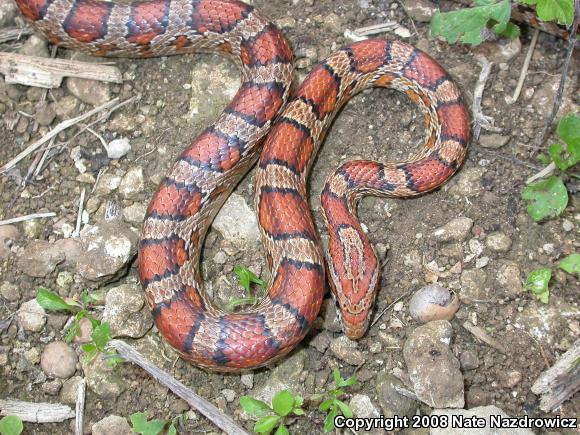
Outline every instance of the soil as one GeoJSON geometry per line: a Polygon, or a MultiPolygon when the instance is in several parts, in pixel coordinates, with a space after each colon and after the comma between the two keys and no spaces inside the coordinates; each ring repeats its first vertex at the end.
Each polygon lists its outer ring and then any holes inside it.
{"type": "MultiPolygon", "coordinates": [[[[563,40],[541,33],[520,100],[511,106],[505,102],[518,79],[525,53],[493,70],[484,94],[482,109],[511,140],[501,148],[491,149],[474,140],[463,168],[449,183],[432,193],[410,200],[364,198],[358,210],[372,240],[386,256],[372,327],[357,345],[366,357],[363,367],[354,367],[339,359],[328,347],[322,353],[312,344],[319,333],[338,338],[341,333],[325,331],[321,321],[303,344],[306,354],[304,372],[315,376],[318,393],[335,366],[345,375],[356,373],[360,383],[348,392],[368,395],[376,405],[375,376],[380,370],[406,367],[401,346],[416,325],[405,307],[397,311],[389,310],[376,319],[393,301],[435,279],[462,294],[466,270],[476,269],[475,259],[463,262],[473,239],[485,246],[489,233],[501,232],[513,241],[507,252],[495,252],[486,247],[482,255],[489,258],[478,293],[482,298],[462,305],[454,321],[453,351],[458,357],[467,351],[477,354],[478,366],[463,372],[468,407],[495,404],[511,415],[544,415],[530,385],[578,338],[579,304],[578,278],[557,270],[558,260],[578,250],[580,220],[576,181],[569,180],[570,202],[562,216],[537,225],[528,215],[521,195],[526,179],[544,167],[533,155],[534,141],[548,115],[565,52],[563,40]],[[505,288],[496,279],[504,264],[516,263],[520,282],[536,267],[553,267],[550,303],[544,307],[526,291],[505,288]],[[449,243],[436,242],[433,231],[458,216],[467,216],[475,222],[467,239],[449,243]],[[505,354],[495,351],[460,325],[474,319],[509,351],[505,354]],[[401,345],[374,353],[370,349],[386,333],[401,345]],[[516,371],[522,378],[514,385],[505,373],[516,371]],[[439,270],[437,278],[425,267],[434,261],[439,270]]],[[[147,204],[160,178],[183,146],[210,121],[228,101],[211,101],[225,88],[234,90],[239,82],[234,64],[207,54],[156,59],[114,61],[126,78],[122,85],[110,85],[110,92],[122,100],[141,93],[141,102],[121,108],[110,120],[93,127],[107,141],[123,136],[129,138],[133,149],[122,159],[109,161],[98,138],[86,131],[73,139],[76,127],[58,136],[56,143],[65,145],[24,189],[16,183],[25,174],[31,159],[17,164],[18,171],[0,176],[0,219],[46,211],[56,212],[56,218],[43,220],[34,238],[53,241],[61,237],[54,226],[59,220],[75,224],[80,190],[86,187],[89,200],[91,185],[81,182],[71,157],[71,149],[79,145],[93,177],[103,169],[118,175],[137,165],[144,167],[147,188],[129,199],[120,198],[115,191],[97,200],[100,205],[111,199],[126,207],[135,203],[147,204]],[[191,80],[196,76],[209,78],[201,84],[191,80]],[[124,129],[122,116],[134,124],[124,129]]],[[[348,42],[343,31],[391,20],[409,29],[412,35],[404,40],[419,47],[436,59],[455,77],[469,105],[480,70],[476,50],[428,38],[429,24],[411,20],[397,1],[370,0],[368,9],[351,0],[280,1],[255,0],[255,7],[282,25],[297,54],[314,49],[319,60],[348,42]]],[[[310,181],[310,202],[324,240],[318,194],[327,175],[341,163],[358,158],[385,160],[403,159],[415,150],[423,136],[423,114],[402,94],[377,88],[354,97],[336,119],[318,156],[310,181]]],[[[174,418],[189,408],[138,368],[127,364],[115,368],[130,387],[117,397],[101,397],[87,389],[84,431],[109,414],[127,416],[146,409],[155,418],[174,418]]],[[[8,356],[0,382],[0,396],[38,402],[57,402],[35,378],[41,367],[21,370],[22,348],[42,348],[54,337],[60,337],[61,326],[51,314],[43,332],[22,332],[14,321],[0,339],[0,351],[8,356]]],[[[254,423],[241,419],[239,396],[250,394],[269,380],[270,368],[255,372],[252,390],[242,383],[239,375],[207,374],[171,353],[159,362],[170,373],[250,429],[254,423]],[[237,398],[229,403],[220,392],[234,389],[237,398]]],[[[262,251],[256,248],[237,249],[218,232],[210,230],[203,255],[206,279],[219,289],[224,277],[236,283],[233,267],[241,263],[268,276],[262,251]],[[225,265],[213,260],[219,251],[229,252],[225,265]]],[[[0,142],[0,163],[8,161],[42,134],[25,115],[13,130],[5,124],[18,112],[35,113],[36,91],[18,85],[9,87],[10,104],[0,102],[0,114],[4,120],[0,142]]],[[[0,320],[16,312],[21,303],[34,298],[39,287],[55,288],[59,269],[44,278],[31,278],[19,269],[15,256],[29,243],[22,224],[18,224],[21,234],[8,258],[0,262],[0,281],[18,285],[20,301],[0,300],[0,320]]],[[[311,433],[313,425],[320,429],[324,415],[309,402],[307,416],[290,426],[291,433],[311,433]]],[[[106,285],[77,279],[66,296],[78,295],[82,289],[105,289],[138,276],[134,261],[126,276],[106,285]]],[[[215,426],[199,414],[179,425],[179,433],[216,432],[215,426]]],[[[71,422],[26,426],[26,433],[55,434],[71,432],[71,422]]],[[[578,105],[577,78],[571,73],[560,116],[578,105]]],[[[253,205],[253,170],[234,191],[253,205]]],[[[553,415],[578,416],[580,409],[578,393],[553,415]]],[[[71,93],[64,87],[50,91],[48,101],[58,101],[71,93]]],[[[532,31],[523,25],[520,43],[527,50],[532,31]]],[[[161,347],[155,327],[145,338],[161,347]]],[[[489,43],[487,50],[499,51],[499,43],[489,43]]],[[[68,57],[67,50],[59,50],[57,56],[68,57]]],[[[18,45],[5,45],[4,50],[13,50],[18,45]]],[[[558,140],[554,132],[546,143],[558,140]]],[[[298,70],[300,80],[308,69],[298,70]]],[[[242,294],[236,289],[229,297],[242,294]]],[[[85,104],[79,113],[91,108],[85,104]]]]}

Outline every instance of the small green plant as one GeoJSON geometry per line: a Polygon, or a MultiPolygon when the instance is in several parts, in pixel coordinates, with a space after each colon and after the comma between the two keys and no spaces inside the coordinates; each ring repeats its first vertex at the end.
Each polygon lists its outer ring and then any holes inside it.
{"type": "MultiPolygon", "coordinates": [[[[475,6],[454,11],[435,14],[431,22],[431,33],[435,36],[441,36],[450,43],[460,41],[467,44],[478,45],[483,41],[484,30],[488,28],[500,36],[511,38],[519,36],[519,27],[509,21],[511,16],[512,3],[508,0],[475,0],[475,6]]],[[[556,21],[562,24],[570,25],[573,21],[574,11],[573,0],[521,0],[522,4],[535,5],[538,17],[544,21],[556,21]]]]}
{"type": "Polygon", "coordinates": [[[39,288],[36,297],[38,304],[48,311],[64,311],[74,315],[73,319],[63,331],[63,337],[66,342],[71,342],[74,338],[80,334],[80,322],[83,318],[87,318],[92,325],[91,342],[83,344],[81,347],[85,354],[85,361],[91,361],[100,353],[104,354],[108,365],[112,367],[123,360],[116,355],[116,351],[106,349],[107,345],[112,338],[110,326],[107,322],[102,322],[91,315],[89,311],[90,306],[96,302],[100,301],[100,297],[83,292],[80,297],[80,301],[73,298],[63,298],[57,294],[45,288],[39,288]]]}
{"type": "Polygon", "coordinates": [[[0,419],[0,435],[17,435],[21,434],[24,428],[22,420],[19,416],[9,415],[0,419]]]}
{"type": "MultiPolygon", "coordinates": [[[[549,283],[552,276],[552,270],[549,268],[540,268],[533,271],[528,275],[524,288],[529,291],[544,304],[548,304],[550,294],[549,283]]],[[[568,273],[580,276],[580,254],[575,253],[566,257],[559,262],[558,267],[568,273]]]]}
{"type": "Polygon", "coordinates": [[[182,415],[176,417],[170,420],[164,420],[154,419],[148,420],[148,415],[146,411],[132,414],[130,418],[133,430],[137,433],[143,435],[155,435],[159,434],[165,430],[167,435],[176,435],[177,431],[176,426],[179,420],[186,418],[182,415]]]}
{"type": "Polygon", "coordinates": [[[228,303],[227,308],[230,312],[237,307],[243,305],[256,305],[263,295],[263,292],[266,288],[266,282],[264,281],[247,268],[242,266],[234,266],[234,272],[238,278],[241,286],[246,290],[247,297],[234,299],[228,303]],[[251,284],[257,284],[262,290],[258,292],[255,292],[251,284]]]}
{"type": "Polygon", "coordinates": [[[337,388],[328,391],[328,392],[325,396],[329,397],[318,406],[320,410],[327,413],[324,423],[324,430],[326,433],[335,429],[334,420],[339,414],[341,414],[348,418],[352,418],[353,414],[352,411],[348,405],[340,399],[340,398],[347,393],[342,389],[353,385],[357,382],[354,376],[344,379],[340,373],[339,369],[335,368],[333,372],[333,377],[337,388]]]}
{"type": "Polygon", "coordinates": [[[291,413],[298,416],[304,415],[304,411],[301,407],[303,403],[303,398],[286,390],[284,390],[275,394],[273,398],[271,407],[264,402],[248,396],[242,396],[240,399],[240,404],[244,411],[259,418],[254,427],[254,431],[261,434],[268,434],[277,427],[275,435],[287,435],[289,432],[285,424],[285,420],[291,413]]]}
{"type": "Polygon", "coordinates": [[[574,174],[567,174],[566,171],[580,162],[580,116],[576,114],[570,114],[560,120],[557,130],[559,136],[565,144],[555,143],[548,148],[548,156],[543,155],[539,158],[545,163],[552,161],[560,171],[560,175],[553,175],[546,179],[532,183],[525,187],[522,193],[522,197],[527,203],[527,210],[531,217],[537,222],[547,219],[556,217],[563,213],[568,203],[568,193],[564,183],[564,176],[578,177],[574,174]]]}

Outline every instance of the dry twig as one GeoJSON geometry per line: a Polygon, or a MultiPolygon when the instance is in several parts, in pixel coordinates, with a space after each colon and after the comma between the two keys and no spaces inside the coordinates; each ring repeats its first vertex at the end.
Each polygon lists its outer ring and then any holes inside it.
{"type": "Polygon", "coordinates": [[[492,117],[484,115],[482,112],[481,105],[483,97],[483,93],[492,68],[493,63],[488,61],[485,57],[481,56],[477,59],[482,67],[479,77],[474,90],[474,98],[472,107],[473,125],[473,136],[476,141],[479,137],[482,128],[487,131],[500,132],[501,128],[493,126],[494,121],[492,117]]]}
{"type": "Polygon", "coordinates": [[[521,92],[523,85],[529,66],[537,41],[540,30],[536,28],[531,42],[526,55],[524,62],[517,85],[512,96],[505,99],[508,104],[512,104],[516,102],[521,92]]]}
{"type": "Polygon", "coordinates": [[[61,404],[43,403],[37,403],[8,399],[0,399],[0,415],[4,416],[9,415],[14,415],[27,422],[40,423],[49,423],[62,422],[75,417],[75,413],[69,406],[61,404]]]}
{"type": "Polygon", "coordinates": [[[84,416],[85,394],[85,381],[83,378],[78,385],[75,413],[76,414],[75,425],[75,435],[84,435],[84,428],[83,430],[84,423],[84,416]]]}
{"type": "Polygon", "coordinates": [[[488,334],[485,330],[480,327],[473,325],[466,321],[462,325],[465,329],[471,333],[477,338],[504,354],[508,354],[504,346],[488,334]]]}
{"type": "Polygon", "coordinates": [[[24,27],[9,27],[0,29],[0,43],[4,43],[10,41],[19,39],[23,36],[27,36],[33,34],[33,29],[29,25],[24,27]]]}
{"type": "Polygon", "coordinates": [[[7,225],[20,222],[36,219],[43,218],[52,217],[56,216],[56,213],[52,212],[48,212],[44,213],[35,213],[23,216],[8,219],[2,220],[0,222],[0,226],[3,225],[7,225]]]}

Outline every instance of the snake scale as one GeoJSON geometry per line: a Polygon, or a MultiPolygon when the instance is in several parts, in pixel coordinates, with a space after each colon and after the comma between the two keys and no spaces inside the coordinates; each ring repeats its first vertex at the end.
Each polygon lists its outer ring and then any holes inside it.
{"type": "Polygon", "coordinates": [[[444,69],[426,54],[407,44],[395,40],[373,39],[347,45],[316,65],[291,97],[290,89],[293,72],[292,51],[282,32],[250,6],[235,0],[145,0],[126,5],[94,0],[16,0],[21,11],[52,43],[102,56],[146,57],[205,51],[216,51],[231,56],[240,67],[242,83],[236,95],[213,124],[207,128],[181,153],[156,191],[146,213],[139,249],[139,276],[156,324],[163,337],[185,358],[208,370],[235,371],[259,367],[283,357],[304,338],[320,309],[324,297],[326,268],[320,241],[307,201],[307,178],[317,150],[333,118],[350,97],[368,87],[388,87],[406,93],[425,115],[427,135],[419,151],[407,161],[382,163],[364,160],[347,162],[328,178],[321,195],[329,239],[327,268],[332,291],[339,306],[346,335],[354,339],[361,337],[367,328],[380,277],[379,262],[369,240],[356,216],[357,201],[364,195],[411,197],[437,188],[462,165],[470,137],[469,117],[458,89],[444,69]],[[238,313],[220,311],[204,293],[199,261],[205,234],[227,196],[257,160],[255,206],[271,275],[267,295],[258,305],[238,313]]]}

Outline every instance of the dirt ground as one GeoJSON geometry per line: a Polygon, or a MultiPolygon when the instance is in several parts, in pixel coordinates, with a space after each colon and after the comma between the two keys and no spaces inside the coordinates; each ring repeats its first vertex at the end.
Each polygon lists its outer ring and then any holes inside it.
{"type": "MultiPolygon", "coordinates": [[[[406,371],[402,347],[416,325],[407,311],[408,295],[434,279],[457,292],[463,302],[453,322],[452,351],[463,364],[466,351],[477,361],[470,369],[462,368],[467,408],[493,404],[512,415],[544,416],[530,385],[579,337],[580,299],[578,278],[556,270],[550,284],[550,303],[544,306],[521,287],[528,273],[541,266],[554,267],[561,258],[578,250],[580,213],[576,184],[570,183],[570,204],[561,217],[536,225],[528,215],[520,194],[526,179],[544,167],[533,155],[534,142],[551,107],[565,53],[565,42],[541,33],[519,101],[509,106],[506,101],[516,84],[532,31],[523,25],[521,39],[522,51],[506,64],[494,65],[482,103],[483,113],[493,118],[507,144],[495,148],[497,138],[472,142],[464,167],[449,183],[434,192],[412,200],[364,198],[358,212],[385,263],[373,320],[401,295],[405,305],[388,309],[357,344],[365,363],[356,367],[344,361],[327,345],[342,334],[326,327],[332,321],[322,318],[299,348],[302,390],[305,396],[324,390],[335,366],[346,376],[355,373],[359,382],[348,393],[366,395],[378,407],[375,387],[379,371],[406,371]],[[465,238],[442,243],[433,236],[434,231],[459,215],[473,219],[473,225],[465,238]],[[502,354],[476,338],[461,325],[468,320],[483,328],[508,350],[502,354]],[[505,248],[492,247],[487,236],[498,233],[512,242],[505,248]],[[512,281],[502,279],[507,266],[512,281]]],[[[120,160],[109,160],[98,138],[87,131],[74,138],[75,128],[60,134],[55,143],[64,145],[24,189],[17,184],[32,160],[27,159],[17,165],[17,170],[0,176],[0,220],[43,211],[54,211],[57,217],[41,220],[31,235],[22,224],[17,224],[20,234],[7,257],[0,261],[0,284],[8,282],[18,286],[19,297],[12,301],[0,297],[0,319],[8,318],[42,286],[57,291],[57,277],[67,266],[61,265],[41,279],[28,276],[16,258],[33,238],[53,242],[63,236],[58,229],[62,222],[75,223],[81,188],[87,188],[87,200],[93,199],[88,221],[93,224],[108,199],[118,202],[123,208],[148,202],[158,181],[180,150],[217,115],[239,82],[234,64],[207,54],[157,59],[114,61],[125,77],[123,85],[106,85],[107,92],[123,100],[141,93],[141,102],[121,108],[107,121],[93,127],[106,141],[127,136],[133,149],[120,160]],[[78,146],[92,180],[102,170],[121,176],[139,164],[145,175],[145,189],[129,197],[121,197],[115,189],[99,197],[81,177],[71,158],[71,149],[78,146]]],[[[297,82],[314,63],[348,42],[344,31],[392,20],[410,30],[410,38],[386,33],[378,36],[402,39],[425,50],[454,76],[470,106],[480,69],[477,54],[498,55],[503,45],[495,42],[477,50],[428,38],[428,24],[410,19],[398,1],[310,0],[255,1],[254,6],[282,26],[301,62],[297,82]]],[[[356,158],[385,160],[406,158],[423,138],[423,116],[403,94],[379,89],[357,95],[337,117],[317,158],[310,181],[310,201],[323,238],[319,196],[325,177],[340,164],[356,158]]],[[[0,353],[5,355],[0,382],[0,397],[40,402],[57,402],[62,392],[50,390],[36,358],[29,358],[31,348],[41,351],[48,342],[61,337],[63,315],[48,314],[48,324],[39,332],[24,331],[15,320],[0,337],[0,353]]],[[[161,341],[155,328],[134,342],[162,356],[154,361],[251,430],[253,423],[240,415],[239,396],[257,395],[272,377],[272,368],[255,371],[251,388],[239,375],[208,374],[180,359],[161,341]],[[231,389],[235,399],[227,400],[231,389]]],[[[188,407],[138,368],[125,363],[114,370],[127,386],[119,395],[98,394],[89,387],[86,398],[85,433],[90,433],[93,424],[111,414],[125,417],[145,409],[156,418],[173,418],[188,411],[188,407]]],[[[7,128],[18,112],[34,113],[39,94],[23,86],[5,86],[0,78],[0,130],[0,163],[4,163],[42,135],[29,118],[7,128]]],[[[267,275],[262,249],[234,247],[219,231],[210,230],[204,252],[204,272],[219,300],[241,294],[241,290],[221,291],[224,281],[236,282],[232,267],[241,264],[267,275]]],[[[90,282],[75,274],[74,283],[59,292],[64,296],[78,295],[82,289],[103,290],[138,279],[134,257],[127,273],[111,282],[90,282]]],[[[324,415],[309,401],[306,416],[295,420],[290,427],[292,434],[320,432],[324,415]]],[[[179,425],[179,433],[217,433],[215,427],[198,413],[179,425]]],[[[578,106],[577,71],[573,65],[560,116],[578,106]]],[[[46,434],[70,433],[71,421],[58,424],[26,424],[25,433],[46,434]]],[[[253,170],[234,191],[253,207],[253,170]]],[[[579,416],[580,398],[577,394],[554,414],[579,416]]],[[[65,86],[50,91],[48,101],[59,101],[72,93],[65,86]]],[[[429,407],[417,404],[415,408],[429,414],[429,407]]],[[[91,109],[82,102],[77,114],[91,109]]],[[[15,50],[18,44],[6,45],[1,50],[15,50]]],[[[68,51],[59,49],[58,56],[69,57],[68,51]]],[[[75,375],[84,375],[79,362],[75,375]]],[[[553,132],[546,143],[558,139],[553,132]]]]}

